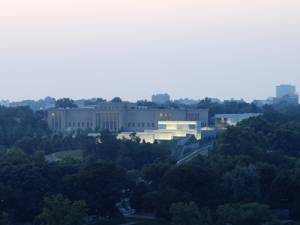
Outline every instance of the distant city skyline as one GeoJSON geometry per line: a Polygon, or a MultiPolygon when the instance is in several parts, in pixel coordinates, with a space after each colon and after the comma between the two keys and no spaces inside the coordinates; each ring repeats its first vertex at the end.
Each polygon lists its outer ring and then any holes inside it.
{"type": "MultiPolygon", "coordinates": [[[[199,100],[203,99],[207,97],[212,98],[217,98],[221,100],[228,100],[232,99],[237,100],[243,99],[247,102],[251,102],[254,100],[262,100],[266,99],[270,97],[276,97],[276,86],[281,84],[296,85],[296,92],[299,93],[298,86],[294,83],[288,82],[283,83],[279,83],[274,86],[270,88],[263,89],[268,91],[264,92],[270,94],[263,94],[258,97],[253,96],[257,96],[257,92],[261,92],[256,87],[252,87],[258,91],[249,90],[249,92],[246,96],[238,95],[235,96],[227,95],[229,97],[225,97],[226,93],[222,96],[217,96],[215,91],[214,93],[210,92],[211,95],[200,92],[199,91],[199,95],[193,94],[195,95],[179,95],[173,94],[162,89],[161,91],[147,92],[150,94],[145,96],[144,92],[134,94],[133,96],[128,96],[128,93],[124,93],[124,95],[116,94],[122,92],[117,91],[114,93],[103,95],[99,94],[91,95],[86,94],[92,91],[87,91],[87,93],[83,90],[78,94],[72,95],[67,90],[65,95],[60,95],[54,92],[52,94],[40,96],[33,93],[33,95],[28,95],[24,94],[23,96],[17,97],[6,97],[3,92],[3,87],[1,93],[0,100],[8,100],[12,102],[14,101],[31,100],[38,100],[43,99],[47,97],[52,97],[57,99],[62,98],[71,98],[75,100],[97,98],[103,98],[107,100],[111,100],[115,97],[121,97],[125,101],[149,100],[150,102],[153,94],[170,94],[171,100],[184,99],[188,99],[199,100]],[[250,97],[252,93],[253,97],[250,97]]],[[[245,92],[239,89],[234,89],[236,90],[231,90],[231,94],[232,93],[237,90],[237,94],[245,92]]],[[[212,89],[213,89],[218,87],[216,86],[212,89]]],[[[133,93],[132,91],[129,92],[133,93]]]]}
{"type": "Polygon", "coordinates": [[[67,97],[75,99],[97,97],[110,99],[118,95],[125,100],[150,99],[153,93],[169,93],[173,99],[184,98],[201,99],[205,97],[224,99],[234,98],[249,101],[275,96],[275,86],[282,84],[294,84],[300,89],[300,2],[296,0],[209,0],[112,0],[108,1],[90,0],[54,0],[50,1],[34,0],[7,0],[0,3],[0,99],[18,100],[43,98],[50,95],[56,98],[67,97]]]}

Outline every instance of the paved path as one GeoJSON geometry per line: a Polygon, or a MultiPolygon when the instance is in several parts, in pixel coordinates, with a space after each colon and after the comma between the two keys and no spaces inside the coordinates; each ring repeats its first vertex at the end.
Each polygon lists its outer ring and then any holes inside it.
{"type": "Polygon", "coordinates": [[[122,225],[136,225],[138,223],[136,222],[129,222],[131,223],[119,224],[122,225]]]}
{"type": "Polygon", "coordinates": [[[204,146],[193,152],[186,156],[182,159],[178,161],[177,160],[177,165],[179,166],[185,163],[190,161],[200,155],[207,156],[209,151],[213,146],[214,145],[211,144],[204,146]]]}
{"type": "Polygon", "coordinates": [[[56,157],[58,156],[54,155],[56,154],[54,153],[50,154],[45,156],[47,162],[52,163],[60,161],[60,159],[56,157]]]}
{"type": "Polygon", "coordinates": [[[149,220],[154,220],[157,218],[155,216],[141,215],[129,215],[124,217],[129,218],[136,219],[149,220]]]}

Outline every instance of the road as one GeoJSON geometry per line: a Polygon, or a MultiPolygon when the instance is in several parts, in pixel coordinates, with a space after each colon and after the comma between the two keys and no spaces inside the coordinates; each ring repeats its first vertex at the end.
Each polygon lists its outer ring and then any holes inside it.
{"type": "Polygon", "coordinates": [[[54,155],[56,154],[54,153],[50,154],[45,156],[47,162],[52,163],[54,163],[60,161],[60,159],[56,157],[58,156],[54,155]]]}
{"type": "Polygon", "coordinates": [[[179,166],[185,163],[190,161],[200,155],[207,156],[209,151],[213,146],[214,145],[211,144],[203,146],[197,150],[194,151],[180,160],[178,161],[177,162],[177,166],[179,166]]]}

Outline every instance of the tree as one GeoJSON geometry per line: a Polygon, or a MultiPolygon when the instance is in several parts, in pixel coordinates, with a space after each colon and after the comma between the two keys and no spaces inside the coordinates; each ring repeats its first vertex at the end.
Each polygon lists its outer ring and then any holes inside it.
{"type": "Polygon", "coordinates": [[[63,99],[58,99],[55,103],[55,107],[58,108],[76,108],[78,107],[74,102],[72,99],[68,98],[61,98],[63,99]]]}
{"type": "Polygon", "coordinates": [[[96,138],[96,139],[92,137],[88,138],[85,143],[84,150],[84,156],[89,160],[98,161],[96,160],[101,160],[116,161],[119,155],[120,149],[120,141],[116,139],[118,138],[114,135],[108,131],[101,131],[100,142],[98,138],[96,138]]]}
{"type": "Polygon", "coordinates": [[[0,225],[10,225],[9,217],[7,213],[6,212],[2,212],[0,215],[0,225]]]}
{"type": "Polygon", "coordinates": [[[155,163],[145,167],[143,171],[143,176],[146,181],[150,184],[151,184],[151,187],[155,189],[158,189],[160,184],[163,177],[166,173],[171,167],[171,165],[167,163],[163,163],[162,162],[158,163],[155,163]]]}
{"type": "Polygon", "coordinates": [[[118,212],[116,205],[120,201],[123,196],[123,191],[127,189],[127,181],[126,172],[121,168],[112,163],[104,162],[102,163],[98,162],[96,163],[89,164],[84,167],[68,181],[67,185],[69,189],[66,190],[66,194],[72,194],[72,199],[82,199],[86,202],[90,212],[97,215],[110,216],[118,212]]]}
{"type": "Polygon", "coordinates": [[[120,103],[124,101],[119,97],[115,97],[110,101],[114,103],[120,103]]]}
{"type": "Polygon", "coordinates": [[[223,177],[223,185],[225,197],[228,201],[233,202],[245,202],[243,203],[259,201],[260,197],[260,178],[257,172],[255,167],[252,165],[248,166],[250,167],[238,167],[233,170],[233,171],[226,173],[223,177]]]}
{"type": "Polygon", "coordinates": [[[213,206],[215,202],[218,197],[218,194],[216,189],[217,185],[216,181],[216,177],[211,169],[201,160],[193,164],[189,164],[178,167],[174,167],[166,173],[162,179],[160,186],[160,190],[165,194],[162,196],[162,200],[169,197],[174,192],[173,201],[170,203],[178,202],[178,198],[182,202],[194,201],[200,208],[213,206]]]}
{"type": "Polygon", "coordinates": [[[1,156],[0,167],[0,178],[1,190],[0,194],[1,198],[1,207],[5,207],[5,210],[18,222],[24,222],[32,220],[40,210],[40,206],[43,197],[46,192],[51,191],[51,185],[50,180],[47,175],[47,166],[36,162],[32,158],[25,154],[17,151],[11,151],[1,156]]]}
{"type": "Polygon", "coordinates": [[[34,112],[27,107],[23,107],[11,108],[0,107],[0,146],[7,148],[15,147],[16,142],[21,139],[25,137],[38,137],[44,135],[48,135],[50,132],[46,123],[44,114],[39,112],[34,112]]]}
{"type": "Polygon", "coordinates": [[[114,97],[111,101],[111,102],[116,103],[121,103],[122,101],[123,100],[119,97],[114,97]]]}
{"type": "Polygon", "coordinates": [[[44,208],[41,214],[36,218],[37,224],[46,225],[82,225],[87,217],[86,209],[86,205],[84,201],[77,201],[73,202],[65,198],[61,195],[56,195],[54,196],[45,198],[44,203],[44,208]]]}
{"type": "Polygon", "coordinates": [[[269,207],[265,205],[261,205],[257,203],[252,203],[248,204],[242,204],[226,205],[220,206],[217,210],[218,225],[225,225],[229,224],[236,225],[262,225],[266,223],[267,222],[271,222],[272,220],[271,211],[270,213],[269,207]]]}
{"type": "Polygon", "coordinates": [[[187,203],[189,204],[179,203],[173,204],[170,209],[171,218],[172,222],[172,225],[205,225],[212,224],[212,220],[210,214],[208,210],[204,210],[201,212],[198,207],[194,202],[187,203]]]}

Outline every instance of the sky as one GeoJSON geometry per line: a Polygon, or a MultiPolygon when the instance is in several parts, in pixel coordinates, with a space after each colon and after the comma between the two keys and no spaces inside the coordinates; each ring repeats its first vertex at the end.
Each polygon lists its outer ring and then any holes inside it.
{"type": "Polygon", "coordinates": [[[189,98],[200,99],[208,96],[223,99],[235,98],[248,100],[263,99],[275,95],[275,86],[279,84],[295,84],[300,89],[300,0],[87,0],[0,0],[0,99],[20,100],[25,99],[39,99],[47,96],[79,98],[100,97],[108,99],[119,96],[126,100],[149,99],[153,93],[168,93],[174,98],[189,98]]]}

